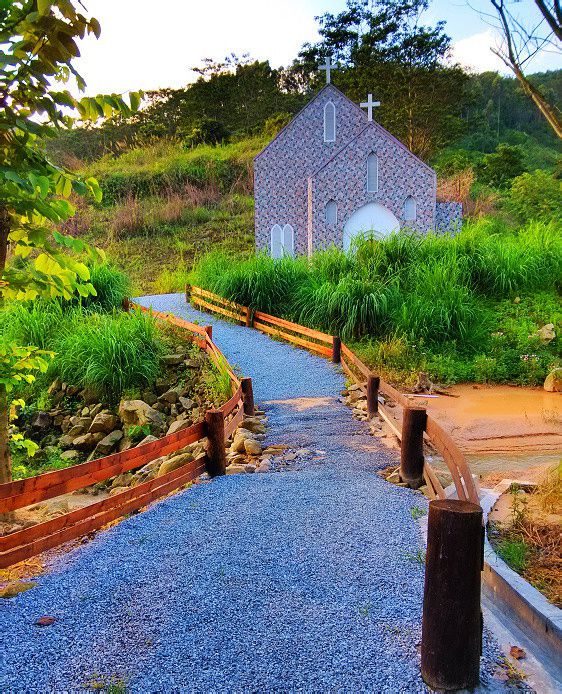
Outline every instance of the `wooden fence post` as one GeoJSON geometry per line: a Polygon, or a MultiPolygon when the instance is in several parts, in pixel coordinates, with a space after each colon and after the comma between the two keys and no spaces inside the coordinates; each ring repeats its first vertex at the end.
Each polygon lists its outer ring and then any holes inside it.
{"type": "Polygon", "coordinates": [[[206,471],[212,477],[226,474],[225,429],[225,420],[224,413],[220,410],[208,410],[205,414],[206,430],[206,434],[208,441],[206,454],[206,471]]]}
{"type": "Polygon", "coordinates": [[[338,336],[333,336],[332,357],[332,362],[338,365],[341,361],[341,338],[338,336]]]}
{"type": "Polygon", "coordinates": [[[423,468],[424,464],[423,447],[423,435],[426,427],[427,417],[426,410],[421,408],[415,408],[405,407],[403,414],[403,418],[401,448],[401,459],[399,473],[400,480],[406,483],[410,488],[417,489],[423,484],[423,468]]]}
{"type": "Polygon", "coordinates": [[[253,310],[248,307],[245,307],[246,318],[246,322],[245,323],[246,327],[253,327],[253,310]]]}
{"type": "Polygon", "coordinates": [[[129,312],[130,308],[130,302],[129,298],[125,297],[122,302],[122,307],[123,311],[128,312],[129,312]]]}
{"type": "Polygon", "coordinates": [[[252,379],[248,377],[243,377],[245,378],[241,378],[241,385],[243,397],[243,406],[245,416],[253,417],[255,413],[255,409],[252,383],[252,379]]]}
{"type": "Polygon", "coordinates": [[[191,285],[187,284],[185,286],[185,295],[186,303],[188,303],[190,302],[191,292],[191,285]]]}
{"type": "Polygon", "coordinates": [[[375,416],[378,412],[378,396],[380,381],[379,377],[370,375],[367,380],[367,405],[368,417],[371,418],[375,416]]]}
{"type": "Polygon", "coordinates": [[[471,689],[478,684],[482,641],[481,590],[481,572],[483,565],[483,539],[482,510],[480,506],[470,502],[455,500],[436,500],[429,503],[428,533],[423,610],[421,653],[421,670],[423,679],[432,689],[445,690],[471,689]]]}
{"type": "Polygon", "coordinates": [[[212,341],[212,327],[210,324],[209,326],[205,326],[204,329],[208,336],[210,341],[212,341]]]}

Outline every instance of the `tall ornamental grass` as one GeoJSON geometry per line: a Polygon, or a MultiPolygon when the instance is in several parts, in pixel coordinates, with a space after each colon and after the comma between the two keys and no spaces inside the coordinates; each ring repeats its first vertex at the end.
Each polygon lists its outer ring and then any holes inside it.
{"type": "Polygon", "coordinates": [[[65,324],[54,344],[56,356],[51,368],[51,375],[81,388],[88,388],[100,397],[115,401],[127,390],[142,388],[153,382],[159,371],[159,359],[164,349],[153,318],[139,313],[92,314],[85,320],[77,317],[65,324]]]}

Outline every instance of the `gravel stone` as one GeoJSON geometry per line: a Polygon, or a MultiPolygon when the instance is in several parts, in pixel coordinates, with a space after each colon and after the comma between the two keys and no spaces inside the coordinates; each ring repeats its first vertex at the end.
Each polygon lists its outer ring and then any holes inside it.
{"type": "MultiPolygon", "coordinates": [[[[353,420],[349,409],[337,400],[345,379],[328,361],[270,339],[254,330],[221,321],[187,307],[182,294],[142,298],[139,303],[214,327],[213,336],[230,362],[252,377],[255,397],[269,417],[268,440],[295,449],[322,450],[326,455],[314,464],[302,457],[292,462],[302,467],[279,474],[228,474],[168,498],[96,535],[95,540],[52,558],[50,572],[37,578],[38,586],[1,603],[0,633],[7,635],[0,650],[0,692],[83,692],[92,680],[111,682],[120,677],[132,693],[197,692],[428,692],[418,671],[424,567],[410,557],[423,547],[421,532],[409,509],[428,503],[418,492],[388,484],[374,472],[398,462],[397,456],[368,434],[368,424],[353,420]],[[57,621],[40,631],[34,623],[46,613],[57,621]]],[[[509,684],[491,679],[500,655],[494,642],[486,633],[481,679],[488,691],[509,691],[509,684]]]]}

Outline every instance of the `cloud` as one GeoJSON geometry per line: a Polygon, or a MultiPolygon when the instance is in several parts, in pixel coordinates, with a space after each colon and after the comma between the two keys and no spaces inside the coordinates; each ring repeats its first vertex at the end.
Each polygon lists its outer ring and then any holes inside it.
{"type": "Polygon", "coordinates": [[[483,32],[477,33],[454,42],[452,46],[452,58],[453,62],[459,63],[467,69],[475,72],[496,71],[506,73],[507,69],[503,62],[490,50],[498,45],[498,37],[491,28],[483,32]]]}

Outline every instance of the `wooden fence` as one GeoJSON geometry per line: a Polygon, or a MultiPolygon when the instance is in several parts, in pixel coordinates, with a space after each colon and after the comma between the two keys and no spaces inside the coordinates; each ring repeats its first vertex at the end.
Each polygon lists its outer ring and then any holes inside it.
{"type": "MultiPolygon", "coordinates": [[[[224,299],[208,291],[189,285],[186,289],[186,297],[192,304],[223,315],[273,336],[318,353],[340,363],[343,370],[350,380],[357,384],[367,396],[368,412],[370,416],[377,414],[386,422],[401,442],[403,437],[402,423],[407,410],[421,410],[412,399],[378,377],[359,358],[338,336],[332,336],[259,311],[253,311],[249,308],[224,299]],[[401,415],[397,422],[384,404],[379,402],[379,392],[399,406],[401,415]]],[[[441,455],[451,474],[459,499],[479,503],[477,488],[465,457],[449,434],[430,416],[426,414],[423,437],[441,455]]],[[[423,461],[423,477],[433,498],[445,499],[445,492],[435,472],[427,461],[423,461]]]]}
{"type": "MultiPolygon", "coordinates": [[[[215,452],[206,454],[170,472],[110,497],[52,519],[0,537],[0,569],[4,568],[92,532],[129,513],[137,510],[194,480],[205,471],[217,471],[215,456],[224,457],[224,442],[231,436],[246,413],[253,414],[253,400],[250,379],[239,380],[222,353],[213,341],[211,327],[202,327],[173,316],[126,303],[126,309],[131,307],[150,313],[156,318],[182,330],[184,336],[205,351],[218,369],[228,374],[231,383],[232,395],[218,410],[212,411],[221,423],[222,441],[215,445],[215,452]],[[250,404],[246,405],[248,392],[250,404]]],[[[0,485],[0,514],[4,514],[84,488],[141,467],[165,455],[182,450],[187,446],[207,437],[211,438],[214,432],[205,418],[193,425],[155,441],[118,453],[63,469],[45,473],[37,476],[0,485]]],[[[224,465],[218,468],[224,473],[224,465]]]]}

